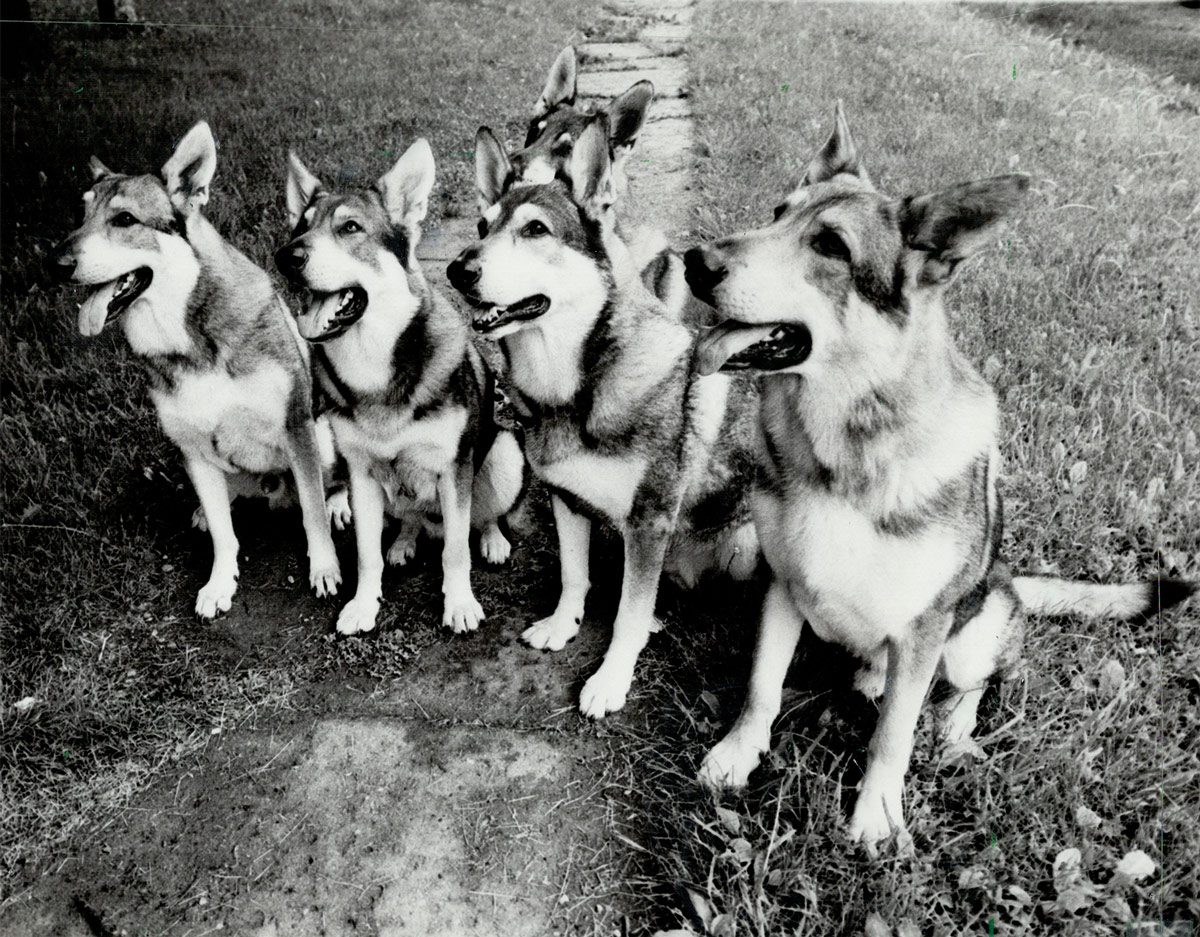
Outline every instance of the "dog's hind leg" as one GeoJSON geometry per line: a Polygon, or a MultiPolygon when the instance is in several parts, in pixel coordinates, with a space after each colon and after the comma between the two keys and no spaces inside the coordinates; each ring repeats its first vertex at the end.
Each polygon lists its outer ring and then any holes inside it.
{"type": "Polygon", "coordinates": [[[497,565],[505,563],[511,554],[511,545],[498,524],[498,519],[512,511],[522,495],[525,485],[525,459],[517,438],[511,431],[501,430],[497,434],[475,477],[472,488],[472,525],[480,533],[480,552],[486,562],[497,565]]]}
{"type": "Polygon", "coordinates": [[[336,594],[342,576],[330,530],[330,521],[326,506],[319,445],[313,423],[307,419],[298,419],[288,429],[285,444],[301,508],[307,543],[310,571],[310,585],[319,597],[336,594]]]}
{"type": "Polygon", "coordinates": [[[201,458],[185,457],[187,472],[199,499],[213,545],[213,562],[209,580],[197,595],[195,613],[204,618],[212,618],[221,612],[229,610],[237,587],[238,571],[237,557],[238,543],[232,524],[229,491],[225,472],[201,458]]]}
{"type": "Polygon", "coordinates": [[[702,784],[714,789],[743,787],[769,745],[771,727],[780,710],[783,684],[804,624],[784,584],[778,580],[773,580],[765,598],[746,700],[742,710],[732,729],[707,755],[699,769],[699,779],[702,784]]]}
{"type": "Polygon", "coordinates": [[[1024,619],[1019,602],[1009,583],[1005,581],[989,591],[978,613],[946,641],[941,662],[944,675],[954,689],[954,693],[942,706],[940,736],[947,746],[967,741],[976,727],[977,709],[988,680],[993,674],[1007,670],[1018,660],[1023,639],[1024,619]]]}
{"type": "Polygon", "coordinates": [[[654,613],[658,584],[673,521],[671,517],[656,517],[647,522],[629,527],[624,537],[625,549],[624,573],[620,600],[613,628],[613,636],[600,668],[585,683],[580,696],[580,710],[586,716],[598,719],[623,707],[631,684],[637,659],[655,627],[654,613]]]}
{"type": "Polygon", "coordinates": [[[879,698],[885,690],[887,670],[887,647],[885,643],[863,665],[856,673],[854,679],[854,688],[864,695],[868,699],[874,700],[879,698]]]}
{"type": "Polygon", "coordinates": [[[520,638],[535,648],[554,651],[560,650],[578,634],[584,612],[585,599],[590,586],[589,573],[589,560],[591,521],[587,516],[574,512],[561,497],[556,494],[551,498],[559,549],[561,584],[560,598],[552,615],[537,622],[523,632],[520,638]]]}
{"type": "Polygon", "coordinates": [[[389,565],[404,566],[416,555],[417,543],[422,527],[422,517],[416,512],[403,512],[398,515],[400,523],[399,531],[387,551],[386,560],[389,565]]]}

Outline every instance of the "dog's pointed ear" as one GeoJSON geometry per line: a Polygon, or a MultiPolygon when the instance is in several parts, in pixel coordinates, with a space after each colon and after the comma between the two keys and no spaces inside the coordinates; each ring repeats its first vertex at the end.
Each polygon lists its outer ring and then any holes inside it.
{"type": "Polygon", "coordinates": [[[483,213],[500,199],[512,166],[503,147],[490,128],[483,126],[478,129],[475,140],[474,158],[475,162],[475,175],[480,213],[483,213]]]}
{"type": "Polygon", "coordinates": [[[604,114],[598,114],[591,118],[575,144],[570,160],[569,173],[572,183],[572,197],[591,219],[598,220],[610,209],[615,201],[615,196],[609,152],[609,136],[607,119],[604,114]]]}
{"type": "Polygon", "coordinates": [[[304,212],[317,193],[324,191],[324,187],[320,181],[303,163],[294,150],[289,150],[286,184],[286,201],[290,228],[294,229],[297,227],[304,212]]]}
{"type": "Polygon", "coordinates": [[[430,197],[435,179],[435,160],[430,144],[425,138],[420,138],[412,144],[389,170],[376,182],[375,186],[393,223],[411,227],[418,225],[426,217],[430,197]]]}
{"type": "Polygon", "coordinates": [[[1000,221],[1016,207],[1029,187],[1029,176],[1022,174],[1008,174],[960,184],[939,192],[904,199],[900,207],[900,225],[905,244],[909,249],[924,254],[919,283],[926,286],[942,285],[950,280],[959,262],[980,250],[993,236],[1000,221]]]}
{"type": "Polygon", "coordinates": [[[215,141],[208,123],[202,119],[187,132],[161,170],[170,200],[177,210],[186,216],[191,214],[207,203],[209,196],[209,187],[215,173],[217,153],[215,141]]]}
{"type": "Polygon", "coordinates": [[[653,84],[648,80],[642,80],[637,82],[615,99],[608,109],[612,148],[619,155],[622,150],[631,150],[644,123],[654,94],[653,84]]]}
{"type": "Polygon", "coordinates": [[[572,105],[575,101],[577,86],[577,60],[574,46],[568,46],[562,50],[550,68],[545,86],[534,108],[533,116],[537,117],[545,114],[560,104],[572,105]]]}
{"type": "Polygon", "coordinates": [[[840,98],[835,106],[835,127],[830,137],[808,164],[802,184],[810,185],[825,181],[839,174],[849,174],[857,176],[867,182],[870,181],[861,160],[846,117],[840,98]]]}
{"type": "Polygon", "coordinates": [[[108,176],[115,175],[99,158],[93,155],[89,159],[88,167],[94,183],[108,176]]]}

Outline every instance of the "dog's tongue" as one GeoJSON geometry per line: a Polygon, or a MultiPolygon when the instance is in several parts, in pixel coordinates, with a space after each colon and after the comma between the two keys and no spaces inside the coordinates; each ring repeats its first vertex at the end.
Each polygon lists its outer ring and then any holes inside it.
{"type": "Polygon", "coordinates": [[[728,359],[739,352],[759,342],[767,339],[778,326],[775,324],[751,325],[731,321],[727,321],[707,331],[700,343],[697,368],[702,376],[718,372],[728,359]]]}
{"type": "Polygon", "coordinates": [[[108,316],[108,306],[114,297],[117,290],[117,282],[113,281],[100,286],[90,293],[80,306],[78,317],[78,329],[81,335],[88,337],[99,335],[105,326],[108,316]]]}
{"type": "Polygon", "coordinates": [[[300,333],[307,338],[313,338],[322,334],[328,329],[331,322],[336,315],[342,299],[342,293],[338,292],[311,300],[305,310],[297,319],[300,333]]]}

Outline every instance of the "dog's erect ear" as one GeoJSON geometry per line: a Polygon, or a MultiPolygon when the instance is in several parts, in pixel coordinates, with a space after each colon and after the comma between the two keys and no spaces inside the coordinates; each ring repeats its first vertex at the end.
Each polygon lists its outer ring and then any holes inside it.
{"type": "Polygon", "coordinates": [[[116,175],[100,159],[93,155],[89,159],[89,170],[92,176],[93,183],[107,176],[116,175]]]}
{"type": "Polygon", "coordinates": [[[318,178],[310,172],[293,150],[288,151],[288,167],[286,183],[286,199],[290,228],[295,229],[306,209],[317,193],[324,191],[324,187],[318,178]]]}
{"type": "Polygon", "coordinates": [[[385,208],[393,222],[410,227],[417,225],[426,217],[430,195],[435,181],[435,161],[431,146],[425,138],[419,138],[376,183],[375,187],[382,197],[385,208]]]}
{"type": "Polygon", "coordinates": [[[479,209],[481,214],[501,198],[511,166],[503,146],[489,127],[479,127],[476,135],[474,152],[475,166],[475,176],[478,194],[479,209]]]}
{"type": "Polygon", "coordinates": [[[575,50],[571,45],[562,50],[550,68],[545,86],[534,107],[533,116],[541,116],[561,104],[574,105],[577,85],[577,63],[575,50]]]}
{"type": "Polygon", "coordinates": [[[190,215],[207,203],[209,196],[209,187],[215,172],[217,155],[215,142],[209,125],[203,119],[189,130],[177,146],[171,157],[162,167],[161,173],[172,203],[178,211],[185,215],[190,215]]]}
{"type": "Polygon", "coordinates": [[[994,234],[997,224],[1016,207],[1029,186],[1029,176],[1022,174],[1008,174],[961,184],[939,192],[905,199],[900,205],[900,224],[906,247],[925,254],[920,277],[921,285],[940,285],[949,281],[958,263],[983,247],[994,234]]]}
{"type": "Polygon", "coordinates": [[[830,137],[810,162],[806,170],[802,184],[810,185],[825,181],[839,174],[849,174],[857,176],[865,181],[870,181],[863,166],[843,110],[842,102],[838,100],[835,109],[835,128],[830,137]]]}
{"type": "Polygon", "coordinates": [[[612,207],[616,196],[613,183],[608,139],[609,135],[607,118],[602,114],[596,114],[581,133],[573,149],[570,161],[569,172],[572,183],[572,197],[591,219],[598,220],[612,207]]]}
{"type": "Polygon", "coordinates": [[[614,100],[608,109],[612,147],[617,154],[623,149],[628,150],[632,148],[643,125],[654,94],[653,84],[647,80],[641,80],[633,85],[614,100]]]}

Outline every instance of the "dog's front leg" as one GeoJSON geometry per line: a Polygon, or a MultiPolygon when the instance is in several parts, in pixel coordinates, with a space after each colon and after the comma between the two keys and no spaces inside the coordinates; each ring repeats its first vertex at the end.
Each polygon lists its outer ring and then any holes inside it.
{"type": "Polygon", "coordinates": [[[233,528],[228,484],[224,471],[200,458],[186,457],[186,469],[199,499],[213,544],[213,562],[209,580],[197,595],[195,613],[204,618],[213,618],[220,612],[229,610],[237,587],[238,571],[237,553],[239,545],[233,528]]]}
{"type": "Polygon", "coordinates": [[[358,579],[355,597],[343,607],[337,622],[337,631],[345,635],[375,629],[381,596],[383,567],[382,540],[384,522],[385,496],[382,486],[371,476],[365,463],[353,461],[349,463],[351,505],[355,520],[358,579]]]}
{"type": "Polygon", "coordinates": [[[561,590],[557,606],[551,616],[538,621],[523,632],[521,638],[533,647],[553,651],[560,650],[577,635],[582,621],[586,596],[590,587],[589,572],[589,560],[591,521],[587,516],[574,512],[558,494],[552,496],[552,506],[559,546],[561,590]]]}
{"type": "Polygon", "coordinates": [[[472,472],[468,456],[467,464],[457,464],[438,478],[437,487],[443,522],[443,589],[444,599],[443,625],[457,633],[474,631],[485,616],[482,607],[473,595],[470,579],[471,559],[469,539],[470,531],[472,472]]]}
{"type": "Polygon", "coordinates": [[[312,423],[307,420],[289,430],[286,442],[287,452],[300,503],[307,544],[310,567],[310,585],[319,597],[336,594],[341,578],[340,568],[330,531],[330,520],[326,507],[320,455],[316,433],[312,423]]]}
{"type": "Polygon", "coordinates": [[[631,684],[636,662],[651,633],[655,629],[654,614],[658,583],[672,526],[670,517],[659,517],[648,522],[628,527],[624,539],[625,558],[621,597],[614,623],[613,636],[601,666],[585,684],[580,695],[580,709],[584,715],[598,719],[623,707],[631,684]]]}
{"type": "Polygon", "coordinates": [[[888,640],[888,668],[883,701],[878,723],[870,743],[868,763],[854,811],[850,820],[849,834],[852,841],[861,840],[871,847],[897,829],[904,828],[902,804],[904,778],[908,767],[921,708],[934,676],[951,622],[949,615],[938,610],[922,615],[903,638],[888,640]]]}
{"type": "Polygon", "coordinates": [[[699,781],[714,789],[743,787],[763,754],[769,749],[771,727],[780,710],[783,684],[805,622],[794,604],[784,582],[774,578],[765,598],[747,695],[742,711],[730,732],[708,753],[699,770],[699,781]]]}

